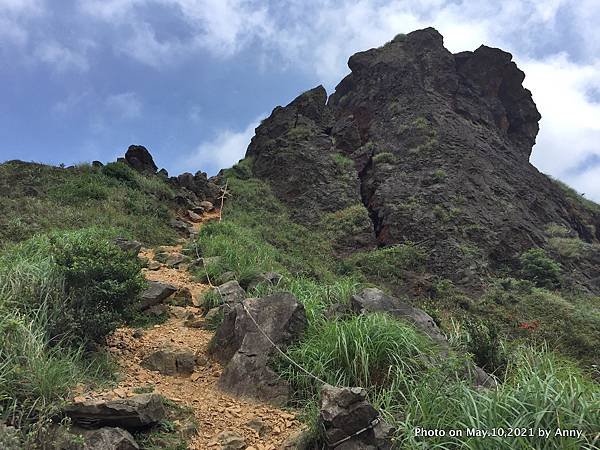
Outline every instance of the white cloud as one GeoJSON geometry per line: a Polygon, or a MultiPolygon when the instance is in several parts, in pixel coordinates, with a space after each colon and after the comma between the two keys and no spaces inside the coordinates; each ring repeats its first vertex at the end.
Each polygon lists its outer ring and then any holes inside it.
{"type": "Polygon", "coordinates": [[[44,0],[0,0],[0,43],[8,43],[21,47],[25,45],[29,38],[28,22],[33,19],[41,16],[44,12],[44,0]]]}
{"type": "Polygon", "coordinates": [[[110,113],[118,115],[121,119],[134,119],[140,117],[142,112],[142,102],[137,94],[133,92],[127,92],[111,95],[105,100],[105,105],[110,113]]]}
{"type": "Polygon", "coordinates": [[[590,174],[597,173],[597,169],[588,173],[578,173],[577,168],[592,155],[600,155],[600,103],[590,98],[586,93],[593,89],[600,89],[600,60],[589,64],[576,64],[570,61],[564,53],[539,61],[524,61],[522,65],[526,75],[525,85],[532,90],[537,105],[542,114],[540,125],[540,131],[532,157],[532,161],[540,170],[564,180],[582,192],[588,192],[591,197],[600,200],[600,177],[596,178],[595,187],[590,174]]]}
{"type": "Polygon", "coordinates": [[[37,46],[34,52],[33,57],[38,60],[49,65],[55,71],[59,73],[63,73],[70,70],[74,70],[82,72],[89,70],[89,63],[84,50],[82,51],[67,47],[55,41],[48,41],[37,46]]]}
{"type": "Polygon", "coordinates": [[[229,129],[220,131],[213,139],[202,143],[188,155],[180,161],[179,167],[190,172],[190,169],[208,171],[212,171],[231,166],[239,160],[243,158],[254,132],[260,122],[258,119],[253,121],[244,129],[240,131],[234,131],[229,129]]]}

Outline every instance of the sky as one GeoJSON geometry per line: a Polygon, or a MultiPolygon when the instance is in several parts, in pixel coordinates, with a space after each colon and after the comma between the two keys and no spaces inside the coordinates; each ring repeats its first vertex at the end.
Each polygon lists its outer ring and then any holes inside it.
{"type": "Polygon", "coordinates": [[[151,151],[157,164],[173,174],[200,170],[213,174],[241,159],[258,123],[278,105],[284,105],[304,91],[322,83],[330,94],[347,71],[347,59],[353,53],[382,45],[396,35],[433,25],[444,35],[446,47],[453,52],[473,50],[483,44],[510,51],[520,68],[526,72],[526,82],[543,117],[531,161],[539,170],[567,182],[589,198],[600,201],[600,4],[599,0],[387,0],[0,0],[0,161],[12,159],[67,164],[96,160],[111,161],[122,155],[130,144],[144,145],[151,151]]]}

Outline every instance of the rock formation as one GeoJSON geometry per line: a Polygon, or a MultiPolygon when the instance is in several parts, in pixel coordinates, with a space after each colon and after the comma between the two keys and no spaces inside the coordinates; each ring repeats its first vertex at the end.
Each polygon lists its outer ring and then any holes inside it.
{"type": "MultiPolygon", "coordinates": [[[[322,86],[301,95],[285,107],[277,107],[259,127],[247,150],[255,176],[267,180],[278,197],[289,206],[295,219],[309,225],[326,213],[341,211],[362,204],[371,219],[367,229],[358,231],[362,238],[349,241],[354,250],[418,241],[429,253],[427,269],[464,286],[477,286],[482,277],[507,266],[516,267],[518,256],[527,249],[547,245],[545,230],[552,224],[563,225],[586,243],[600,240],[600,216],[570,203],[560,188],[531,164],[529,158],[537,135],[540,116],[529,91],[522,86],[524,74],[512,60],[511,54],[498,49],[483,46],[472,52],[451,53],[443,45],[443,38],[435,29],[429,28],[397,37],[382,47],[355,54],[349,60],[350,74],[340,82],[329,99],[322,86]]],[[[575,275],[580,285],[596,292],[600,291],[600,279],[594,271],[595,262],[570,260],[563,262],[575,275]]]]}

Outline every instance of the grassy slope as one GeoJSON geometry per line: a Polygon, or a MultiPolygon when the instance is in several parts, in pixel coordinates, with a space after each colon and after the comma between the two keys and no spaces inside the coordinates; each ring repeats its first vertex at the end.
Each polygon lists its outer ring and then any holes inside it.
{"type": "MultiPolygon", "coordinates": [[[[436,314],[451,336],[451,341],[457,348],[471,352],[478,363],[488,363],[488,370],[495,370],[503,383],[497,390],[479,391],[473,389],[456,377],[456,367],[460,366],[462,357],[449,358],[444,365],[427,363],[416,355],[435,353],[436,349],[410,326],[379,315],[338,320],[325,320],[324,311],[334,303],[347,303],[351,294],[374,281],[385,284],[402,282],[407,270],[418,273],[426,255],[418,248],[410,245],[355,255],[341,261],[333,256],[333,241],[352,220],[339,222],[342,229],[331,229],[333,221],[326,217],[320,229],[308,229],[292,222],[284,207],[278,202],[266,184],[252,177],[248,160],[226,172],[233,193],[224,210],[223,222],[207,225],[199,236],[198,247],[204,256],[222,256],[206,270],[212,280],[231,270],[244,285],[258,272],[277,270],[287,275],[281,288],[292,291],[305,305],[310,326],[303,340],[288,350],[292,357],[321,378],[335,384],[367,386],[372,401],[398,429],[398,448],[425,448],[427,444],[449,449],[463,444],[469,448],[534,448],[590,448],[599,419],[600,390],[590,377],[574,364],[548,350],[540,338],[557,337],[560,348],[571,354],[583,342],[577,337],[580,332],[588,342],[583,348],[584,357],[594,350],[591,346],[598,341],[593,328],[598,313],[590,301],[585,314],[577,312],[559,293],[533,287],[530,283],[506,286],[491,281],[490,292],[479,299],[466,298],[444,279],[435,281],[435,295],[414,300],[436,314]],[[416,426],[446,429],[472,427],[490,430],[495,427],[577,428],[586,433],[581,440],[551,438],[547,440],[514,438],[489,440],[430,438],[425,440],[414,437],[413,431],[416,426]],[[534,317],[541,317],[550,334],[531,335],[545,329],[541,324],[534,330],[518,326],[534,317]],[[499,321],[501,330],[475,319],[483,312],[499,321]],[[501,336],[510,329],[522,340],[505,343],[501,336]],[[505,317],[512,307],[516,316],[505,317]],[[562,316],[562,322],[553,321],[557,314],[562,316]],[[541,305],[553,305],[549,311],[541,305]]],[[[274,364],[295,388],[297,400],[314,424],[318,386],[283,359],[274,364]]],[[[265,294],[265,288],[258,288],[252,295],[265,294]]]]}
{"type": "Polygon", "coordinates": [[[93,225],[104,228],[115,228],[125,235],[149,244],[164,244],[175,239],[175,233],[168,224],[172,214],[168,206],[174,195],[170,187],[159,178],[142,176],[120,163],[112,163],[100,169],[85,165],[67,169],[32,163],[8,162],[0,165],[0,246],[24,240],[39,232],[85,228],[93,225]]]}
{"type": "Polygon", "coordinates": [[[21,428],[24,446],[51,445],[48,425],[77,384],[98,386],[113,379],[114,369],[105,355],[92,352],[86,338],[102,339],[102,335],[90,336],[89,330],[105,333],[122,321],[129,304],[134,305],[136,293],[142,287],[140,265],[135,256],[123,253],[111,241],[118,235],[137,239],[147,244],[168,243],[176,239],[176,234],[168,224],[174,213],[169,208],[174,195],[170,187],[158,177],[143,177],[122,164],[113,163],[100,169],[85,165],[67,169],[30,163],[8,162],[0,166],[0,311],[0,420],[21,428]],[[89,326],[89,322],[106,325],[104,328],[89,326]]]}

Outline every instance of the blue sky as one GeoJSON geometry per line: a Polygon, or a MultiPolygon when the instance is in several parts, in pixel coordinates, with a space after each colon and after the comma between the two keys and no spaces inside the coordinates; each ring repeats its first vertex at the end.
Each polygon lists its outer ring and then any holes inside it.
{"type": "Polygon", "coordinates": [[[531,161],[541,170],[566,181],[591,198],[600,200],[600,7],[597,0],[496,1],[444,0],[337,0],[0,0],[0,160],[18,159],[67,164],[93,160],[112,161],[134,142],[149,147],[158,165],[174,173],[201,170],[213,173],[241,158],[259,120],[269,114],[276,105],[285,104],[303,91],[322,83],[330,91],[347,72],[346,59],[355,52],[383,44],[397,34],[433,25],[445,36],[445,45],[452,51],[473,50],[483,43],[510,51],[527,75],[526,81],[544,118],[531,161]]]}

